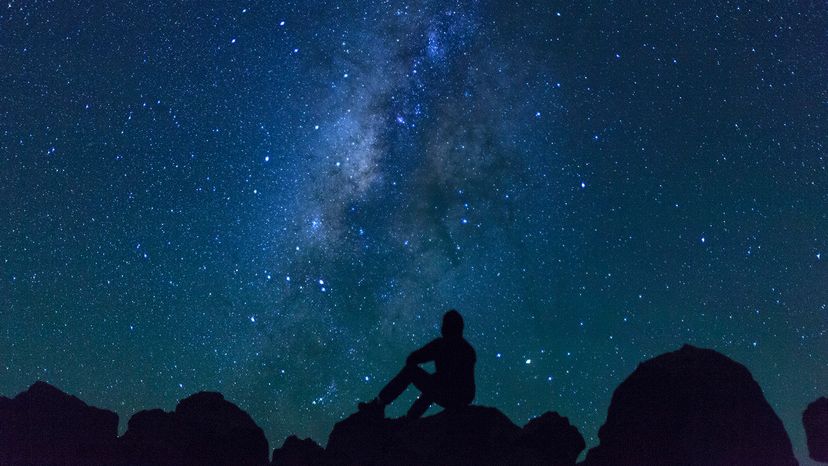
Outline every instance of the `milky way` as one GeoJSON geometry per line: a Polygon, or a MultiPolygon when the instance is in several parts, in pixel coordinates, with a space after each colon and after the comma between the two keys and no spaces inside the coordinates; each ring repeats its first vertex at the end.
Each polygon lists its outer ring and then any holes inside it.
{"type": "MultiPolygon", "coordinates": [[[[178,399],[200,390],[218,390],[252,415],[275,447],[291,432],[324,442],[334,422],[353,411],[357,402],[373,397],[411,351],[437,334],[441,313],[454,306],[466,316],[468,338],[478,351],[478,403],[498,407],[519,424],[550,409],[569,417],[593,446],[614,389],[642,360],[688,343],[718,350],[748,366],[788,428],[800,459],[805,457],[800,415],[808,402],[828,392],[828,212],[828,173],[826,169],[826,5],[740,3],[644,4],[532,2],[245,2],[228,4],[133,2],[130,6],[12,1],[0,11],[0,359],[0,395],[13,395],[39,378],[121,415],[122,423],[139,408],[172,408],[178,399]]],[[[408,392],[388,413],[401,415],[414,395],[408,392]]]]}

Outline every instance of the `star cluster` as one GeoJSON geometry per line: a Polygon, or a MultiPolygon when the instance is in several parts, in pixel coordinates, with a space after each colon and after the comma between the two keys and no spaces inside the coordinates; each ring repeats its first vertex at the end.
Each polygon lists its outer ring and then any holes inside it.
{"type": "MultiPolygon", "coordinates": [[[[10,0],[0,11],[0,360],[0,393],[11,396],[40,378],[126,418],[140,408],[172,408],[178,399],[200,390],[218,390],[251,414],[275,446],[291,432],[324,441],[334,422],[377,393],[410,351],[434,337],[445,309],[458,307],[478,356],[478,403],[498,407],[519,424],[549,409],[569,417],[593,446],[613,390],[640,361],[689,343],[718,350],[747,365],[784,422],[800,458],[805,458],[800,412],[828,388],[828,200],[826,83],[828,9],[821,2],[579,2],[519,1],[108,2],[10,0]]],[[[388,412],[404,413],[411,394],[388,412]]]]}

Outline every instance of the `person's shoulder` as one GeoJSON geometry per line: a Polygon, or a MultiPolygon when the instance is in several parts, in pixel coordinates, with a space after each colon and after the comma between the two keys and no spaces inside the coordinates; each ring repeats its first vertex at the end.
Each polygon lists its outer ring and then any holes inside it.
{"type": "Polygon", "coordinates": [[[472,354],[476,354],[476,353],[472,345],[464,338],[462,340],[463,346],[467,348],[467,350],[471,352],[472,354]]]}
{"type": "Polygon", "coordinates": [[[445,344],[445,339],[442,337],[437,337],[425,345],[428,347],[436,347],[441,346],[445,344]]]}

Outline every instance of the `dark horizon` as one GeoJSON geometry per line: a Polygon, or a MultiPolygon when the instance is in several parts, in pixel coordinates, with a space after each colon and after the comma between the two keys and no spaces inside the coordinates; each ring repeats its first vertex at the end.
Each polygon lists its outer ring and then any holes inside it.
{"type": "MultiPolygon", "coordinates": [[[[644,360],[688,343],[717,350],[746,365],[785,424],[799,459],[805,462],[801,410],[828,391],[828,189],[826,81],[828,6],[824,3],[643,4],[623,9],[610,2],[485,1],[248,2],[213,5],[137,1],[128,7],[70,1],[45,4],[12,0],[0,13],[0,253],[0,395],[15,395],[40,378],[124,418],[145,407],[173,408],[178,400],[203,389],[218,391],[256,418],[272,442],[294,433],[323,442],[332,425],[379,391],[412,351],[438,334],[441,315],[456,307],[466,319],[466,337],[477,351],[477,404],[496,406],[518,424],[550,409],[570,418],[592,448],[614,388],[644,360]]],[[[401,415],[414,395],[408,391],[387,414],[401,415]]]]}
{"type": "MultiPolygon", "coordinates": [[[[715,351],[688,345],[640,363],[632,374],[614,389],[607,416],[600,429],[600,444],[588,450],[580,431],[566,417],[550,410],[535,416],[521,428],[495,407],[468,404],[469,398],[448,399],[450,387],[439,388],[449,366],[468,360],[461,333],[462,321],[452,310],[443,324],[444,335],[409,356],[405,369],[370,403],[361,403],[357,411],[336,423],[324,448],[311,438],[301,440],[294,435],[269,447],[264,433],[253,418],[217,392],[199,392],[179,401],[173,411],[147,409],[130,416],[127,432],[119,434],[117,413],[92,406],[40,380],[12,399],[0,397],[0,462],[11,464],[67,464],[98,465],[168,464],[276,466],[300,465],[443,464],[553,464],[559,466],[575,466],[580,452],[584,458],[578,466],[614,466],[620,464],[714,464],[786,466],[798,465],[788,433],[747,367],[715,351]],[[423,406],[419,400],[403,417],[387,418],[380,407],[391,402],[411,380],[424,397],[446,408],[433,416],[420,417],[423,406]],[[411,372],[433,356],[437,370],[435,380],[411,372]]],[[[823,397],[809,405],[803,416],[810,457],[824,461],[828,456],[828,398],[823,397]]]]}

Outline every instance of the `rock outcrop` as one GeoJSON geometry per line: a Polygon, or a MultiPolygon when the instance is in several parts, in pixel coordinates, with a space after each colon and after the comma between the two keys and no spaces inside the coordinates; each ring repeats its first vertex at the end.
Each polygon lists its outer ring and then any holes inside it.
{"type": "MultiPolygon", "coordinates": [[[[572,466],[585,447],[584,438],[566,418],[550,411],[519,427],[497,409],[473,405],[414,420],[381,418],[378,412],[358,412],[335,424],[325,449],[312,440],[288,437],[269,462],[269,446],[263,432],[249,415],[216,392],[200,392],[180,401],[172,413],[156,409],[137,412],[129,421],[125,435],[117,437],[118,415],[89,405],[43,382],[38,382],[12,399],[0,397],[0,464],[114,465],[285,466],[316,465],[535,465],[572,466]]],[[[686,346],[642,363],[613,393],[606,421],[599,431],[600,444],[589,451],[582,466],[661,464],[678,465],[797,465],[788,435],[747,369],[718,352],[686,346]]],[[[820,397],[802,414],[811,458],[828,462],[828,399],[820,397]]]]}
{"type": "Polygon", "coordinates": [[[286,439],[281,448],[274,450],[271,464],[274,466],[314,466],[324,463],[324,449],[311,439],[300,439],[293,434],[286,439]]]}
{"type": "Polygon", "coordinates": [[[224,399],[221,394],[213,392],[200,392],[180,401],[173,413],[167,413],[156,409],[137,413],[130,419],[127,431],[119,441],[123,464],[133,465],[148,464],[165,465],[224,465],[257,466],[269,464],[269,447],[263,432],[246,412],[224,399]]]}
{"type": "Polygon", "coordinates": [[[575,459],[584,447],[583,437],[564,418],[552,413],[523,429],[519,428],[502,413],[493,407],[470,406],[462,409],[444,411],[435,415],[412,421],[400,419],[378,419],[366,413],[357,413],[336,424],[330,436],[326,452],[326,459],[332,465],[385,465],[390,464],[413,465],[518,464],[549,464],[549,459],[570,458],[556,464],[574,465],[575,459]]]}
{"type": "Polygon", "coordinates": [[[67,394],[44,382],[39,381],[12,399],[0,397],[0,464],[6,465],[29,464],[93,465],[113,464],[114,447],[117,437],[118,416],[114,412],[89,406],[78,398],[67,394]]]}
{"type": "Polygon", "coordinates": [[[641,364],[614,392],[606,421],[599,431],[600,445],[589,450],[584,466],[660,464],[681,465],[763,465],[784,466],[797,464],[789,438],[780,420],[766,400],[759,386],[745,367],[717,352],[685,345],[678,351],[662,355],[641,364]]]}
{"type": "Polygon", "coordinates": [[[803,414],[802,420],[806,435],[809,456],[816,461],[824,462],[828,462],[828,398],[822,397],[808,405],[803,414]]]}
{"type": "Polygon", "coordinates": [[[547,412],[542,415],[529,421],[523,428],[517,442],[515,450],[507,463],[518,465],[541,464],[552,466],[574,465],[578,456],[586,446],[585,442],[578,429],[570,424],[568,419],[554,412],[547,412]]]}
{"type": "Polygon", "coordinates": [[[128,428],[124,436],[119,439],[119,451],[122,464],[152,464],[161,465],[184,464],[187,457],[187,452],[181,442],[177,423],[174,418],[174,414],[158,409],[141,411],[133,415],[128,422],[128,428]]]}

